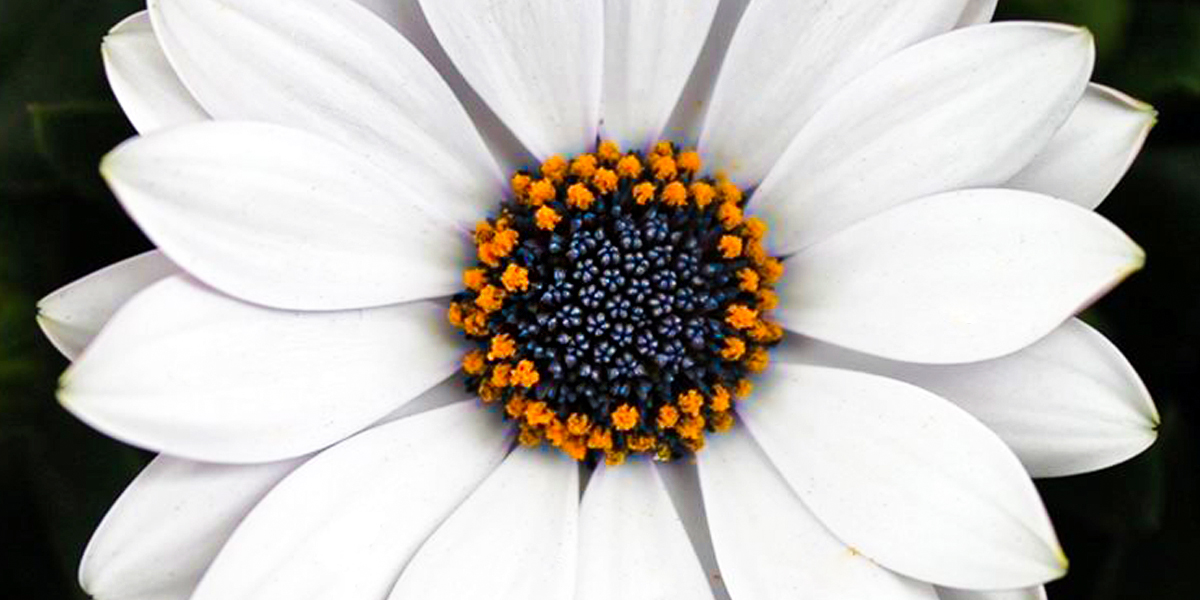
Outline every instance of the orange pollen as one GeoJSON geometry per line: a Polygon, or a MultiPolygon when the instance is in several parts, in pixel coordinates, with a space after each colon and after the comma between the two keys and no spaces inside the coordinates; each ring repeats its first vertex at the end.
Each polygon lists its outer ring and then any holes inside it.
{"type": "Polygon", "coordinates": [[[525,447],[535,447],[541,444],[542,439],[535,429],[532,428],[527,425],[523,425],[520,429],[518,440],[521,445],[525,447]]]}
{"type": "Polygon", "coordinates": [[[520,198],[524,198],[529,190],[532,180],[528,175],[519,173],[514,175],[510,180],[511,187],[516,197],[520,198]]]}
{"type": "Polygon", "coordinates": [[[705,423],[704,417],[697,415],[693,415],[682,419],[681,423],[676,426],[676,430],[679,432],[680,436],[686,439],[696,439],[702,436],[705,423]]]}
{"type": "Polygon", "coordinates": [[[512,384],[529,388],[537,384],[540,379],[540,376],[531,360],[521,360],[513,371],[511,376],[512,384]]]}
{"type": "Polygon", "coordinates": [[[562,218],[556,211],[548,206],[542,206],[535,212],[535,218],[537,227],[544,230],[553,230],[561,220],[562,218]]]}
{"type": "Polygon", "coordinates": [[[586,456],[587,448],[583,439],[577,438],[569,438],[562,443],[560,447],[566,454],[575,460],[580,461],[586,456]]]}
{"type": "Polygon", "coordinates": [[[567,162],[561,155],[553,155],[543,162],[541,166],[540,171],[543,177],[550,180],[555,183],[561,183],[567,174],[568,166],[567,162]]]}
{"type": "Polygon", "coordinates": [[[532,183],[529,188],[528,197],[530,204],[536,206],[540,206],[553,200],[557,194],[554,184],[549,180],[541,179],[532,183]]]}
{"type": "Polygon", "coordinates": [[[610,141],[605,141],[600,143],[597,150],[597,154],[601,161],[607,164],[611,164],[617,161],[621,156],[620,148],[617,143],[610,141]]]}
{"type": "Polygon", "coordinates": [[[739,288],[744,291],[751,292],[755,292],[759,289],[760,279],[758,273],[752,269],[748,268],[743,268],[738,271],[738,276],[740,280],[739,288]]]}
{"type": "Polygon", "coordinates": [[[522,394],[514,394],[508,401],[505,407],[505,411],[511,418],[517,418],[523,415],[528,404],[527,400],[522,394]]]}
{"type": "Polygon", "coordinates": [[[605,428],[593,428],[589,436],[587,443],[589,448],[601,450],[607,450],[611,449],[613,444],[611,432],[605,428]]]}
{"type": "Polygon", "coordinates": [[[769,363],[769,353],[765,348],[759,347],[754,347],[746,358],[744,362],[747,369],[753,373],[761,373],[765,371],[769,363]]]}
{"type": "Polygon", "coordinates": [[[656,192],[656,186],[652,183],[648,182],[644,182],[636,185],[633,190],[635,201],[640,205],[644,205],[653,200],[656,192]]]}
{"type": "Polygon", "coordinates": [[[567,424],[568,432],[574,435],[581,436],[587,434],[591,426],[589,418],[586,414],[573,413],[568,417],[567,424]]]}
{"type": "Polygon", "coordinates": [[[744,330],[753,327],[757,320],[758,314],[756,310],[747,307],[741,304],[732,304],[727,310],[726,322],[735,328],[744,330]]]}
{"type": "Polygon", "coordinates": [[[583,183],[574,183],[568,190],[568,197],[567,201],[568,205],[584,210],[588,210],[595,201],[595,196],[583,183]]]}
{"type": "Polygon", "coordinates": [[[463,282],[465,287],[471,290],[478,291],[487,283],[486,271],[481,268],[466,269],[463,274],[463,282]]]}
{"type": "Polygon", "coordinates": [[[507,291],[511,292],[518,291],[526,291],[529,286],[528,271],[514,263],[510,263],[501,277],[501,281],[507,291]]]}
{"type": "Polygon", "coordinates": [[[678,168],[685,173],[696,173],[701,169],[702,161],[699,153],[692,151],[686,151],[679,154],[677,158],[678,168]]]}
{"type": "Polygon", "coordinates": [[[549,424],[555,417],[554,412],[547,409],[546,403],[540,401],[536,401],[528,404],[524,412],[524,416],[527,423],[534,426],[539,426],[549,424]]]}
{"type": "Polygon", "coordinates": [[[451,325],[457,328],[463,328],[465,323],[465,316],[463,307],[457,303],[452,303],[448,309],[447,314],[447,319],[451,325]]]}
{"type": "Polygon", "coordinates": [[[728,181],[725,181],[718,183],[718,192],[724,202],[728,202],[736,204],[740,203],[743,197],[743,194],[740,188],[736,185],[728,181]]]}
{"type": "Polygon", "coordinates": [[[502,306],[505,295],[505,293],[501,288],[488,284],[479,293],[475,300],[475,304],[482,310],[489,313],[499,310],[502,306]]]}
{"type": "Polygon", "coordinates": [[[718,208],[718,218],[727,230],[731,230],[735,229],[741,224],[743,216],[741,208],[736,203],[727,201],[718,208]]]}
{"type": "Polygon", "coordinates": [[[690,185],[689,190],[697,206],[703,208],[711,204],[715,197],[716,193],[712,186],[703,182],[695,182],[690,185]]]}
{"type": "Polygon", "coordinates": [[[738,381],[734,393],[735,397],[742,399],[749,397],[753,390],[753,383],[747,379],[742,379],[738,381]]]}
{"type": "Polygon", "coordinates": [[[474,240],[476,245],[480,245],[491,241],[495,234],[495,230],[491,224],[486,221],[479,221],[476,225],[474,232],[474,240]]]}
{"type": "Polygon", "coordinates": [[[687,205],[687,188],[681,183],[676,181],[670,183],[663,189],[662,198],[666,205],[676,207],[681,207],[687,205]]]}
{"type": "Polygon", "coordinates": [[[492,338],[487,356],[488,360],[493,361],[510,357],[515,354],[515,343],[509,334],[500,333],[492,338]]]}
{"type": "Polygon", "coordinates": [[[728,411],[731,407],[731,393],[723,386],[718,384],[713,387],[713,393],[710,402],[711,409],[716,412],[728,411]]]}
{"type": "Polygon", "coordinates": [[[546,427],[545,434],[546,439],[555,447],[561,447],[566,440],[568,435],[564,424],[556,416],[552,416],[550,424],[546,427]]]}
{"type": "Polygon", "coordinates": [[[779,301],[778,296],[774,290],[764,288],[758,289],[757,297],[760,308],[765,311],[774,310],[778,305],[779,301]]]}
{"type": "Polygon", "coordinates": [[[628,155],[620,159],[616,167],[616,171],[619,176],[625,178],[639,178],[643,171],[643,167],[639,159],[636,156],[628,155]]]}
{"type": "Polygon", "coordinates": [[[678,174],[675,160],[668,156],[664,156],[653,162],[653,167],[655,178],[659,180],[666,181],[672,180],[676,178],[678,174]]]}
{"type": "Polygon", "coordinates": [[[509,386],[510,384],[509,374],[512,368],[511,365],[502,363],[496,365],[491,373],[490,382],[491,385],[496,388],[504,388],[509,386]]]}
{"type": "Polygon", "coordinates": [[[654,447],[655,439],[651,436],[631,436],[628,440],[627,445],[630,450],[634,452],[644,452],[654,447]]]}
{"type": "Polygon", "coordinates": [[[733,235],[724,235],[719,239],[718,247],[721,252],[723,257],[727,259],[731,259],[736,258],[741,255],[743,247],[743,242],[741,238],[733,235]]]}
{"type": "Polygon", "coordinates": [[[653,151],[654,155],[666,156],[670,156],[674,154],[674,149],[671,143],[667,141],[660,141],[655,144],[653,151]]]}
{"type": "Polygon", "coordinates": [[[596,156],[589,154],[584,154],[574,159],[571,164],[570,171],[571,175],[584,179],[590,178],[596,171],[598,164],[596,156]]]}
{"type": "Polygon", "coordinates": [[[733,426],[735,421],[731,412],[718,412],[712,416],[712,425],[714,430],[721,433],[728,432],[733,426]]]}
{"type": "Polygon", "coordinates": [[[737,360],[743,356],[746,350],[746,346],[744,341],[735,337],[727,337],[725,340],[725,348],[721,350],[721,355],[725,360],[732,361],[737,360]]]}
{"type": "Polygon", "coordinates": [[[657,421],[657,425],[659,429],[668,429],[676,425],[680,417],[678,410],[674,407],[670,405],[664,405],[659,410],[657,421]]]}
{"type": "Polygon", "coordinates": [[[462,363],[463,369],[469,375],[476,376],[482,374],[486,368],[485,356],[483,352],[478,350],[474,350],[463,356],[462,363]]]}
{"type": "Polygon", "coordinates": [[[600,193],[605,194],[609,193],[615,190],[618,182],[618,175],[613,171],[606,168],[601,168],[596,171],[592,178],[592,184],[600,193]]]}
{"type": "Polygon", "coordinates": [[[637,425],[639,418],[638,409],[627,404],[623,404],[612,413],[611,417],[614,428],[620,431],[628,431],[637,425]]]}
{"type": "Polygon", "coordinates": [[[760,273],[764,282],[772,285],[777,282],[782,277],[784,270],[782,263],[776,258],[770,257],[760,266],[760,273]]]}
{"type": "Polygon", "coordinates": [[[480,383],[478,390],[478,394],[483,402],[487,404],[494,402],[500,398],[500,394],[499,390],[486,381],[480,383]]]}
{"type": "Polygon", "coordinates": [[[679,395],[678,399],[678,403],[682,412],[689,415],[698,415],[703,404],[704,397],[697,390],[693,389],[679,395]]]}
{"type": "Polygon", "coordinates": [[[751,216],[744,221],[745,233],[748,238],[759,241],[763,240],[768,232],[769,228],[766,222],[756,216],[751,216]]]}
{"type": "Polygon", "coordinates": [[[616,451],[614,452],[606,452],[605,461],[606,466],[613,467],[623,465],[626,459],[626,453],[622,451],[616,451]]]}

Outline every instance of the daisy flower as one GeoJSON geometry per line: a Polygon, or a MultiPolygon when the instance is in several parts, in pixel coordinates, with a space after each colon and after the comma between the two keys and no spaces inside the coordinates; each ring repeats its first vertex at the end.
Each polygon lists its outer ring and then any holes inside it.
{"type": "Polygon", "coordinates": [[[100,166],[116,197],[157,248],[59,289],[41,302],[40,324],[73,363],[60,380],[62,405],[101,432],[159,454],[110,510],[84,554],[80,582],[97,599],[697,598],[1036,598],[1068,565],[1030,478],[1083,473],[1123,461],[1153,443],[1159,417],[1140,379],[1111,343],[1073,316],[1144,263],[1141,249],[1093,209],[1121,178],[1155,120],[1150,107],[1090,82],[1094,46],[1087,30],[1048,23],[988,23],[994,3],[983,0],[851,1],[765,0],[149,0],[147,9],[118,24],[102,44],[111,87],[141,135],[116,148],[100,166]]]}

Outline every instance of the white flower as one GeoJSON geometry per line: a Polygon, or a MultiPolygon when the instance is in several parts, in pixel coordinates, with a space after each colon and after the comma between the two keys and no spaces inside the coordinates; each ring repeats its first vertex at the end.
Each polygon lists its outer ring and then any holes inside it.
{"type": "MultiPolygon", "coordinates": [[[[91,542],[80,571],[83,587],[98,599],[704,598],[1033,598],[1066,568],[1065,558],[1029,477],[1082,473],[1121,462],[1152,444],[1159,417],[1137,375],[1114,347],[1073,315],[1142,264],[1142,251],[1093,211],[1135,157],[1155,117],[1149,107],[1089,82],[1093,41],[1084,29],[1033,23],[986,24],[995,1],[621,0],[309,0],[150,0],[148,9],[117,25],[103,43],[109,80],[140,136],[111,153],[102,168],[119,200],[158,248],[75,282],[42,300],[40,320],[50,339],[75,362],[63,377],[60,399],[69,410],[108,435],[160,453],[113,507],[91,542]],[[512,448],[514,430],[465,392],[455,372],[470,343],[445,326],[446,297],[460,290],[470,229],[508,195],[508,173],[536,158],[591,152],[598,136],[647,153],[659,137],[698,147],[705,163],[751,193],[746,209],[771,225],[770,252],[787,258],[776,315],[790,334],[751,397],[737,404],[738,425],[687,461],[598,466],[584,489],[577,464],[558,453],[512,448]]],[[[578,367],[560,378],[524,337],[515,351],[541,370],[543,381],[583,393],[578,367]]],[[[713,373],[741,376],[749,363],[703,363],[716,339],[682,351],[713,373]]],[[[729,261],[756,244],[737,214],[729,261]]],[[[646,442],[671,453],[683,438],[661,433],[646,442]]],[[[559,350],[591,343],[580,325],[559,350]]],[[[531,442],[546,431],[521,412],[531,442]]],[[[714,223],[704,207],[671,209],[714,223]]],[[[765,300],[745,317],[764,327],[765,300]]],[[[721,413],[706,395],[703,416],[721,413]]]]}

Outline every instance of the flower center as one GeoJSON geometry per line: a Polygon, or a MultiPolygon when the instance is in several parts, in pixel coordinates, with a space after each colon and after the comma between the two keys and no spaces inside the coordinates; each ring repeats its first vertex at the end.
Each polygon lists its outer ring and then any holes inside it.
{"type": "Polygon", "coordinates": [[[661,460],[672,460],[703,448],[705,432],[726,431],[733,425],[735,401],[746,397],[753,388],[747,376],[766,369],[769,348],[782,338],[782,329],[765,316],[778,302],[772,287],[782,273],[782,263],[767,254],[762,243],[768,227],[759,218],[743,218],[744,194],[724,177],[701,176],[701,159],[695,151],[680,152],[669,142],[659,142],[649,154],[622,152],[613,142],[603,142],[595,152],[572,158],[550,157],[537,174],[521,171],[511,177],[513,197],[501,203],[498,216],[476,225],[477,266],[464,272],[465,290],[454,297],[447,316],[477,347],[462,359],[468,385],[485,403],[502,405],[505,419],[517,421],[522,445],[551,444],[576,459],[620,464],[631,453],[651,453],[661,460]]]}

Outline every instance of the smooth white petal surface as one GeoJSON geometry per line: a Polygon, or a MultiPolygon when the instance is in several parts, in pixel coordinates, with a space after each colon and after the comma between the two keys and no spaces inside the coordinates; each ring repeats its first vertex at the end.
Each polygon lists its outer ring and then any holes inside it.
{"type": "Polygon", "coordinates": [[[968,0],[959,22],[959,27],[965,27],[973,25],[990,23],[993,17],[999,0],[968,0]]]}
{"type": "Polygon", "coordinates": [[[1008,190],[966,190],[922,198],[867,219],[788,259],[780,286],[779,320],[792,331],[879,356],[912,362],[951,363],[983,360],[1014,352],[1041,338],[1144,264],[1144,252],[1108,220],[1071,203],[1027,192],[1008,190]]]}
{"type": "Polygon", "coordinates": [[[604,52],[604,6],[602,0],[495,0],[483,3],[476,0],[424,0],[420,4],[437,38],[466,80],[534,155],[542,160],[553,154],[576,154],[593,148],[599,119],[604,52]]]}
{"type": "Polygon", "coordinates": [[[982,421],[1012,448],[1033,477],[1053,477],[1088,472],[1118,464],[1145,450],[1156,439],[1159,415],[1143,382],[1119,350],[1099,333],[1081,321],[1072,319],[1029,347],[1006,356],[982,362],[957,365],[922,365],[881,359],[798,336],[790,336],[778,352],[779,360],[845,368],[877,374],[912,383],[950,400],[982,421]]]}
{"type": "Polygon", "coordinates": [[[719,0],[660,0],[653,2],[638,0],[605,0],[604,74],[602,107],[603,137],[617,141],[623,148],[641,150],[658,140],[695,65],[719,5],[719,0]]]}
{"type": "Polygon", "coordinates": [[[589,481],[580,507],[578,567],[574,600],[711,600],[713,595],[697,556],[654,464],[646,460],[634,460],[616,468],[598,467],[589,481]]]}
{"type": "Polygon", "coordinates": [[[780,254],[799,250],[859,220],[914,198],[955,189],[995,186],[1005,182],[1025,166],[1064,123],[1085,89],[1095,55],[1091,35],[1086,30],[1056,25],[1010,22],[960,29],[905,49],[880,63],[833,96],[802,129],[750,201],[773,228],[772,241],[780,254]]]}
{"type": "Polygon", "coordinates": [[[352,0],[356,3],[368,9],[388,24],[402,31],[402,26],[405,11],[407,6],[412,0],[352,0]]]}
{"type": "Polygon", "coordinates": [[[102,432],[132,444],[178,456],[214,462],[261,462],[302,455],[338,441],[364,428],[443,380],[456,370],[460,345],[444,322],[444,307],[426,302],[359,311],[300,313],[267,309],[232,299],[184,276],[172,276],[152,286],[127,303],[62,378],[59,399],[71,412],[102,432]]]}
{"type": "Polygon", "coordinates": [[[943,600],[1047,600],[1047,595],[1043,586],[1001,591],[984,591],[964,590],[948,588],[938,588],[938,599],[943,600]]]}
{"type": "Polygon", "coordinates": [[[401,179],[418,200],[469,226],[493,202],[503,183],[498,167],[449,87],[417,49],[394,28],[350,0],[150,0],[149,6],[155,29],[171,63],[201,104],[216,118],[267,121],[316,132],[346,145],[401,179]]]}
{"type": "Polygon", "coordinates": [[[188,600],[203,574],[239,523],[272,487],[302,463],[304,459],[249,465],[201,463],[160,455],[152,461],[130,485],[111,508],[91,538],[80,565],[80,584],[88,594],[100,600],[122,599],[188,600]]]}
{"type": "Polygon", "coordinates": [[[448,295],[461,288],[460,274],[465,238],[449,221],[422,206],[419,194],[357,154],[316,135],[271,124],[240,122],[207,122],[172,129],[128,141],[106,156],[100,168],[119,200],[143,230],[175,263],[200,279],[229,294],[267,306],[306,310],[359,308],[448,295]]]}
{"type": "Polygon", "coordinates": [[[1087,208],[1095,208],[1108,196],[1131,166],[1156,122],[1157,112],[1150,106],[1110,88],[1092,83],[1070,118],[1037,157],[1004,186],[1029,190],[1072,201],[1087,208]]]}
{"type": "Polygon", "coordinates": [[[663,481],[677,513],[682,522],[702,567],[705,572],[715,600],[730,600],[730,595],[718,567],[711,537],[711,533],[704,509],[698,471],[694,463],[684,461],[656,464],[656,468],[663,481]]]}
{"type": "Polygon", "coordinates": [[[370,429],[317,455],[271,492],[240,526],[211,567],[192,600],[263,600],[384,598],[410,558],[433,531],[500,463],[511,439],[498,416],[468,401],[370,429]]]}
{"type": "Polygon", "coordinates": [[[98,333],[120,306],[147,286],[180,270],[159,251],[155,250],[132,257],[90,274],[51,293],[38,302],[38,322],[43,332],[55,347],[68,359],[74,360],[98,333]]]}
{"type": "Polygon", "coordinates": [[[814,113],[848,82],[903,47],[953,29],[967,0],[884,0],[865,2],[829,2],[825,0],[755,0],[747,9],[733,38],[713,95],[699,145],[713,168],[727,173],[736,183],[753,186],[760,182],[814,113]]]}
{"type": "Polygon", "coordinates": [[[740,426],[726,435],[713,436],[708,446],[697,457],[703,490],[704,503],[723,578],[733,597],[763,600],[789,600],[796,597],[814,600],[837,600],[855,598],[886,600],[933,600],[936,596],[931,586],[902,577],[881,567],[832,535],[793,492],[745,429],[740,426]]]}
{"type": "Polygon", "coordinates": [[[208,115],[184,86],[169,64],[156,38],[147,13],[141,10],[115,25],[104,38],[101,48],[105,71],[111,88],[127,117],[137,130],[144,134],[166,127],[208,119],[208,115]]]}
{"type": "Polygon", "coordinates": [[[575,577],[579,491],[577,463],[554,451],[519,448],[512,452],[496,471],[440,526],[419,550],[403,573],[388,597],[392,600],[457,600],[471,598],[487,598],[491,600],[564,600],[571,597],[575,577]]]}
{"type": "Polygon", "coordinates": [[[1036,585],[1061,576],[1067,564],[1038,495],[1016,456],[984,425],[954,405],[916,386],[870,374],[804,365],[778,364],[752,401],[738,409],[749,430],[803,502],[824,525],[845,544],[897,573],[934,584],[975,589],[1006,589],[1036,585]]]}
{"type": "Polygon", "coordinates": [[[704,118],[710,105],[710,100],[727,51],[743,14],[751,0],[720,0],[717,12],[694,68],[686,83],[678,103],[669,120],[663,137],[689,147],[695,147],[698,143],[704,118]]]}

